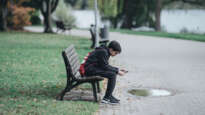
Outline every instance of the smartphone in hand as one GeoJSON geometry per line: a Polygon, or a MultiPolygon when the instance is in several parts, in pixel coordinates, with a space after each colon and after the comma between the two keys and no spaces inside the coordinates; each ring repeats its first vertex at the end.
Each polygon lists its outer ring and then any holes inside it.
{"type": "Polygon", "coordinates": [[[123,69],[121,71],[125,72],[123,73],[128,73],[128,71],[123,69]]]}

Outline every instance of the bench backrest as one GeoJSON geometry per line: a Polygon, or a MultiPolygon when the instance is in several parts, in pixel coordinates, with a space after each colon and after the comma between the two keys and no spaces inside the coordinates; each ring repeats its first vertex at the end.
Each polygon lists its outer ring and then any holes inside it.
{"type": "Polygon", "coordinates": [[[79,74],[80,76],[79,72],[80,64],[79,60],[78,55],[75,50],[74,45],[71,45],[71,46],[67,48],[62,52],[62,56],[63,56],[66,68],[67,73],[67,77],[71,77],[75,78],[80,77],[79,74]]]}

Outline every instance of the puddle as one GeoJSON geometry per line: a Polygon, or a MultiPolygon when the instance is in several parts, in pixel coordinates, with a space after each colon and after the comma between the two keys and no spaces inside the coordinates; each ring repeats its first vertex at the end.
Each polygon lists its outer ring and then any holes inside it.
{"type": "Polygon", "coordinates": [[[167,96],[171,95],[171,92],[170,92],[166,90],[156,89],[152,89],[151,91],[150,89],[151,96],[167,96]]]}
{"type": "Polygon", "coordinates": [[[145,96],[143,97],[149,96],[149,91],[144,89],[133,89],[127,92],[131,93],[130,94],[138,96],[145,96]]]}
{"type": "Polygon", "coordinates": [[[129,90],[128,92],[133,95],[138,96],[146,97],[149,96],[155,97],[158,96],[170,96],[172,93],[169,91],[161,89],[131,89],[133,90],[129,90]]]}

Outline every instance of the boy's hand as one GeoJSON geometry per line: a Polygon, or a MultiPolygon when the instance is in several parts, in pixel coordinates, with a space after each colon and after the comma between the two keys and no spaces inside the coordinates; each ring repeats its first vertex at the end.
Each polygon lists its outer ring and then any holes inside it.
{"type": "Polygon", "coordinates": [[[120,70],[118,73],[121,77],[122,76],[126,73],[120,70]]]}

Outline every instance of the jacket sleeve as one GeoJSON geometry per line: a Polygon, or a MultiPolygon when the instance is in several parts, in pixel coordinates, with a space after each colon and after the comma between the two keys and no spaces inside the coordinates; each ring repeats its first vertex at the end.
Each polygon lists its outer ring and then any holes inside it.
{"type": "Polygon", "coordinates": [[[99,62],[98,63],[101,68],[108,71],[112,71],[118,74],[119,69],[110,65],[109,66],[108,59],[109,58],[106,51],[102,50],[100,50],[99,52],[98,50],[97,57],[99,62]]]}

